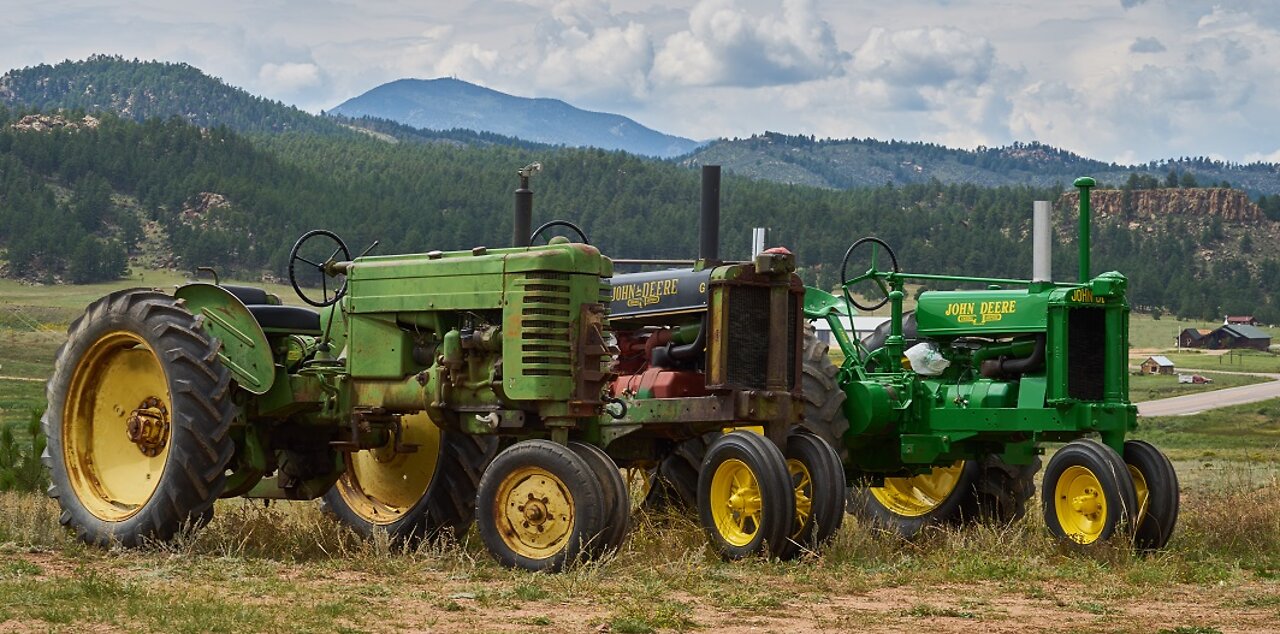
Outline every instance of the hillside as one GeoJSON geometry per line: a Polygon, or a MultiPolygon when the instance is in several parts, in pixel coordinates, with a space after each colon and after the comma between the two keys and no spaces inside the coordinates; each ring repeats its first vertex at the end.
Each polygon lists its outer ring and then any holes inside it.
{"type": "MultiPolygon", "coordinates": [[[[110,115],[60,125],[33,125],[0,107],[0,239],[8,275],[46,281],[90,280],[119,273],[126,252],[136,262],[157,241],[169,245],[171,263],[188,271],[203,264],[248,276],[282,275],[289,245],[305,230],[322,226],[339,232],[357,251],[377,238],[381,254],[502,245],[509,239],[514,169],[538,159],[547,167],[535,180],[535,222],[564,217],[582,225],[594,243],[615,257],[689,257],[696,252],[697,174],[674,164],[594,149],[456,145],[445,143],[394,143],[364,135],[273,134],[244,137],[226,129],[203,130],[174,119],[136,123],[110,115]]],[[[723,254],[731,258],[745,257],[750,226],[771,226],[770,243],[790,246],[798,255],[806,281],[825,286],[833,283],[846,246],[860,235],[876,234],[893,245],[908,270],[1021,277],[1030,269],[1029,210],[1033,199],[1059,200],[1056,271],[1074,269],[1073,213],[1060,189],[927,183],[843,191],[783,185],[728,175],[724,182],[723,254]]],[[[1225,312],[1251,312],[1268,322],[1280,321],[1280,259],[1268,248],[1278,223],[1260,214],[1196,216],[1194,208],[1161,217],[1134,231],[1120,215],[1100,214],[1095,233],[1094,268],[1120,270],[1131,276],[1133,304],[1210,319],[1225,312]]],[[[1169,190],[1162,196],[1184,196],[1183,190],[1169,190]]]]}
{"type": "Polygon", "coordinates": [[[666,158],[686,154],[698,146],[698,142],[657,132],[620,115],[582,110],[556,99],[518,97],[451,78],[429,80],[403,79],[378,86],[333,108],[330,113],[353,117],[370,116],[399,122],[413,127],[433,130],[466,129],[493,133],[543,143],[626,151],[636,154],[666,158]]]}
{"type": "Polygon", "coordinates": [[[883,185],[886,181],[899,184],[927,182],[933,178],[943,183],[970,183],[983,186],[1026,185],[1045,187],[1068,184],[1078,175],[1090,174],[1101,182],[1119,185],[1133,175],[1165,179],[1169,172],[1192,175],[1199,183],[1219,183],[1224,181],[1253,195],[1280,193],[1280,164],[1240,165],[1200,158],[1171,159],[1132,167],[1097,161],[1039,143],[1016,143],[1007,147],[970,150],[955,149],[929,143],[867,139],[824,140],[769,132],[744,139],[721,139],[704,146],[683,160],[685,165],[718,164],[735,173],[753,178],[837,189],[883,185]]]}

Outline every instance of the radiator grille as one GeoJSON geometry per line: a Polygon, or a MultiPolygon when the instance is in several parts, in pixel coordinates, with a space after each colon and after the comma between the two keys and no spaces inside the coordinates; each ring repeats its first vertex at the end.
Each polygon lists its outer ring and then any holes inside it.
{"type": "Polygon", "coordinates": [[[1067,372],[1067,392],[1069,397],[1086,401],[1101,401],[1104,397],[1104,383],[1105,377],[1104,366],[1106,353],[1105,344],[1105,311],[1100,309],[1077,308],[1068,311],[1067,320],[1068,339],[1067,372]]]}
{"type": "Polygon", "coordinates": [[[795,370],[797,349],[794,344],[798,322],[796,312],[798,299],[789,293],[788,314],[775,319],[770,316],[770,287],[742,286],[729,289],[727,328],[727,352],[726,379],[728,384],[743,388],[766,389],[768,374],[768,338],[774,324],[784,324],[788,334],[788,344],[786,348],[787,370],[787,390],[793,389],[796,381],[795,370]]]}
{"type": "Polygon", "coordinates": [[[567,307],[570,302],[570,282],[567,273],[535,273],[528,275],[520,308],[521,320],[521,333],[525,342],[521,348],[522,374],[529,376],[571,376],[572,361],[569,344],[571,337],[571,315],[567,307]]]}

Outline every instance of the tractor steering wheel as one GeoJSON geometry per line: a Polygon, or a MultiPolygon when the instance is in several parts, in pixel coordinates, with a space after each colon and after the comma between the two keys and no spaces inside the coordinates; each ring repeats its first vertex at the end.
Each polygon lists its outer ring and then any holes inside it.
{"type": "Polygon", "coordinates": [[[859,309],[868,312],[876,310],[885,305],[889,298],[889,289],[885,283],[884,278],[886,271],[878,270],[878,252],[882,247],[890,258],[892,274],[900,272],[894,251],[880,238],[869,236],[855,241],[848,249],[842,261],[841,273],[842,287],[846,300],[859,309]],[[873,281],[883,296],[878,302],[870,306],[859,304],[848,290],[851,285],[856,284],[866,280],[873,281]],[[847,278],[847,269],[850,258],[857,248],[865,244],[870,244],[870,266],[867,271],[851,279],[847,278]]]}
{"type": "Polygon", "coordinates": [[[345,243],[333,232],[318,229],[307,232],[300,237],[290,251],[288,267],[288,276],[291,285],[301,300],[312,306],[323,307],[335,304],[346,292],[347,281],[345,274],[333,274],[332,277],[342,277],[341,283],[333,293],[333,298],[329,298],[328,279],[331,275],[330,265],[339,261],[351,261],[351,255],[345,243]],[[318,271],[321,279],[322,293],[320,301],[316,301],[302,290],[295,272],[295,266],[300,262],[318,271]],[[302,256],[302,248],[307,242],[319,238],[326,238],[337,246],[329,256],[319,263],[302,256]],[[339,254],[343,255],[341,259],[336,259],[339,254]]]}
{"type": "Polygon", "coordinates": [[[554,220],[543,224],[533,231],[528,242],[532,245],[537,238],[546,230],[553,227],[559,226],[567,228],[576,233],[581,240],[581,243],[591,245],[581,228],[571,222],[563,220],[554,220]]]}

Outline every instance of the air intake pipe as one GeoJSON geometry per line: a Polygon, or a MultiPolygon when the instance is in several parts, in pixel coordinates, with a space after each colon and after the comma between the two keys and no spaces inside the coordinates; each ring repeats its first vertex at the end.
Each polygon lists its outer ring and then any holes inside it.
{"type": "Polygon", "coordinates": [[[526,247],[530,245],[532,218],[533,193],[529,187],[529,178],[542,169],[542,164],[535,162],[517,171],[519,178],[519,188],[514,192],[515,198],[512,247],[526,247]]]}

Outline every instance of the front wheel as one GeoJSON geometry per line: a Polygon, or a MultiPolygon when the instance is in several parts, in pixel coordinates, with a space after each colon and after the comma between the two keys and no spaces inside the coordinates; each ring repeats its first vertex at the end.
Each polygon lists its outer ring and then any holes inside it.
{"type": "Polygon", "coordinates": [[[788,539],[794,528],[795,499],[785,460],[781,451],[761,435],[748,431],[734,431],[719,438],[711,444],[701,466],[698,485],[698,509],[701,523],[716,550],[726,559],[739,559],[757,554],[785,558],[792,550],[788,539]]]}
{"type": "Polygon", "coordinates": [[[504,566],[534,571],[558,572],[571,562],[588,555],[587,546],[602,533],[605,523],[604,495],[599,479],[589,464],[567,447],[545,440],[538,439],[518,442],[497,455],[482,476],[476,498],[476,521],[481,536],[490,553],[504,566]]]}
{"type": "Polygon", "coordinates": [[[1143,551],[1158,550],[1164,547],[1172,535],[1179,514],[1179,489],[1177,475],[1169,459],[1152,445],[1143,441],[1131,440],[1124,444],[1124,459],[1134,483],[1138,511],[1134,535],[1135,547],[1143,551]]]}
{"type": "Polygon", "coordinates": [[[225,473],[235,448],[228,432],[235,414],[230,373],[217,358],[220,344],[204,332],[201,322],[171,296],[152,291],[137,289],[113,293],[91,304],[84,315],[71,324],[67,342],[60,350],[47,390],[48,406],[41,425],[48,440],[42,461],[51,474],[50,494],[61,506],[60,522],[74,529],[79,539],[92,544],[136,546],[149,539],[167,541],[185,524],[206,523],[227,479],[225,473]]]}
{"type": "Polygon", "coordinates": [[[1123,460],[1112,448],[1087,439],[1069,443],[1058,450],[1050,460],[1044,474],[1041,495],[1045,522],[1051,533],[1060,540],[1082,545],[1104,542],[1129,528],[1138,508],[1134,482],[1123,460]]]}
{"type": "Polygon", "coordinates": [[[845,510],[845,483],[843,470],[839,458],[829,445],[811,433],[794,431],[788,438],[785,456],[795,501],[795,517],[792,531],[789,538],[794,548],[793,554],[816,551],[834,536],[842,524],[845,510]]]}

